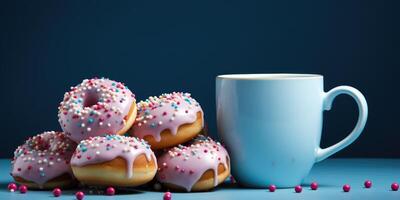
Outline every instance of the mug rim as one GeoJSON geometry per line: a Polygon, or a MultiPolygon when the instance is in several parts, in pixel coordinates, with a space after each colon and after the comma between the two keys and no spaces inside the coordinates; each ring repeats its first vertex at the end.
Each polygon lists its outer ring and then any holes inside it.
{"type": "Polygon", "coordinates": [[[215,78],[219,79],[238,80],[288,80],[307,79],[322,79],[323,77],[322,75],[318,74],[310,74],[290,73],[254,73],[250,74],[225,74],[219,75],[215,78]]]}

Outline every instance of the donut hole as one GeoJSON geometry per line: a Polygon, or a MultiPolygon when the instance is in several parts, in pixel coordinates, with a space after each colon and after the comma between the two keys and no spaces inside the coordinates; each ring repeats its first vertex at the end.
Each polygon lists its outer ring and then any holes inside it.
{"type": "Polygon", "coordinates": [[[51,146],[49,142],[45,142],[41,143],[39,146],[38,144],[38,149],[36,149],[40,151],[49,150],[51,146]]]}
{"type": "Polygon", "coordinates": [[[99,99],[97,95],[96,95],[90,94],[92,95],[88,95],[84,100],[83,105],[85,107],[92,107],[92,106],[97,104],[99,101],[99,99]]]}
{"type": "Polygon", "coordinates": [[[48,138],[44,138],[41,136],[36,136],[38,137],[33,138],[31,143],[29,144],[35,147],[35,150],[40,151],[49,150],[51,146],[49,141],[48,138]]]}

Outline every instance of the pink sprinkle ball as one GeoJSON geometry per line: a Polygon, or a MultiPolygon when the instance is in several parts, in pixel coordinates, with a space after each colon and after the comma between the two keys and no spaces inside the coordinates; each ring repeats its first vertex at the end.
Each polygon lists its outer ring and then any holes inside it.
{"type": "Polygon", "coordinates": [[[20,193],[24,194],[25,193],[26,193],[28,189],[26,185],[22,185],[18,187],[20,188],[19,189],[20,193]]]}
{"type": "Polygon", "coordinates": [[[276,188],[276,186],[272,184],[271,185],[270,184],[268,188],[270,192],[275,192],[276,188]]]}
{"type": "Polygon", "coordinates": [[[54,187],[53,192],[54,197],[58,197],[61,196],[62,192],[60,188],[55,188],[54,187]]]}
{"type": "Polygon", "coordinates": [[[298,184],[295,188],[295,192],[297,193],[301,193],[302,191],[302,187],[299,185],[298,184]]]}
{"type": "Polygon", "coordinates": [[[312,182],[310,186],[311,190],[317,190],[318,188],[318,183],[316,182],[312,182]]]}
{"type": "Polygon", "coordinates": [[[12,192],[16,191],[17,189],[17,185],[14,183],[9,183],[8,186],[8,190],[12,192]]]}
{"type": "Polygon", "coordinates": [[[171,200],[172,198],[172,196],[170,192],[165,192],[163,198],[163,200],[171,200]]]}
{"type": "Polygon", "coordinates": [[[391,189],[394,191],[398,191],[399,188],[399,184],[397,183],[392,183],[391,185],[391,189]]]}
{"type": "Polygon", "coordinates": [[[366,180],[364,183],[365,188],[371,188],[372,184],[373,183],[369,180],[366,180]]]}
{"type": "Polygon", "coordinates": [[[115,194],[115,189],[112,187],[108,187],[106,190],[106,194],[110,196],[116,195],[115,194]]]}
{"type": "Polygon", "coordinates": [[[82,200],[84,197],[84,193],[80,191],[78,191],[78,193],[77,191],[75,195],[77,200],[82,200]]]}
{"type": "Polygon", "coordinates": [[[345,184],[343,187],[343,191],[345,192],[349,192],[351,188],[349,184],[345,184]]]}

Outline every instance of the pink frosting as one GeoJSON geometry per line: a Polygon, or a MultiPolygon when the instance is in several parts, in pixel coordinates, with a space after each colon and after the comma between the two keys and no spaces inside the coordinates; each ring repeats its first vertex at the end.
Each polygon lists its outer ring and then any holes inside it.
{"type": "Polygon", "coordinates": [[[184,146],[180,145],[171,149],[158,158],[158,165],[159,167],[156,179],[162,183],[169,183],[183,187],[190,192],[193,186],[201,177],[206,171],[210,169],[214,171],[214,186],[217,186],[218,182],[218,165],[223,164],[226,170],[230,166],[229,161],[229,156],[225,148],[218,142],[213,141],[211,138],[199,135],[190,146],[184,146]]]}
{"type": "Polygon", "coordinates": [[[73,140],[77,142],[90,137],[99,136],[107,134],[114,134],[123,129],[126,123],[126,117],[129,112],[132,105],[135,101],[135,95],[122,83],[103,78],[99,79],[96,78],[92,79],[85,79],[82,83],[75,87],[71,87],[71,91],[65,93],[63,101],[60,103],[58,115],[60,124],[65,133],[73,140]]]}
{"type": "Polygon", "coordinates": [[[87,139],[88,140],[82,140],[78,146],[71,160],[71,164],[74,166],[83,166],[91,164],[96,164],[105,162],[110,161],[118,157],[122,158],[126,161],[127,167],[127,177],[131,178],[133,174],[132,166],[137,156],[144,154],[149,162],[153,159],[156,160],[155,156],[149,145],[144,140],[138,139],[134,137],[130,137],[117,135],[108,135],[104,136],[99,136],[87,139]]]}
{"type": "Polygon", "coordinates": [[[72,175],[71,168],[69,162],[77,144],[64,135],[64,133],[51,131],[52,132],[46,132],[30,138],[22,145],[17,148],[14,153],[14,157],[12,161],[12,168],[11,175],[15,177],[20,177],[24,179],[35,183],[42,187],[44,183],[65,173],[72,175]]]}
{"type": "Polygon", "coordinates": [[[169,94],[163,94],[158,97],[150,97],[144,101],[140,101],[137,105],[138,111],[136,121],[132,127],[131,131],[133,135],[143,139],[146,136],[153,136],[156,141],[160,141],[161,137],[160,135],[163,130],[169,129],[173,135],[176,135],[178,129],[181,125],[195,122],[197,118],[197,113],[201,112],[203,118],[204,115],[200,105],[195,99],[192,99],[190,93],[174,92],[169,94]]]}

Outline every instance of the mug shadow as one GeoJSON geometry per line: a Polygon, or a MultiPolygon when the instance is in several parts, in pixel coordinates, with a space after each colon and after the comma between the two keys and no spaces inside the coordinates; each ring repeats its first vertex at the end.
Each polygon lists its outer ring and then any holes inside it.
{"type": "MultiPolygon", "coordinates": [[[[318,188],[322,188],[320,187],[326,188],[333,187],[337,187],[339,186],[325,183],[318,183],[318,188]]],[[[305,183],[300,185],[303,187],[306,187],[311,190],[310,188],[311,184],[311,181],[310,183],[308,182],[305,183]]]]}
{"type": "MultiPolygon", "coordinates": [[[[244,186],[237,183],[231,184],[233,183],[224,183],[222,184],[216,188],[214,189],[217,190],[223,189],[246,190],[265,190],[269,192],[267,187],[263,188],[253,188],[244,186]]],[[[328,188],[339,187],[336,185],[328,184],[324,183],[318,183],[318,188],[328,188]]],[[[313,190],[310,188],[311,184],[312,183],[305,183],[300,185],[303,187],[303,190],[313,190]]],[[[277,190],[282,189],[292,189],[295,187],[280,187],[282,188],[277,188],[277,190]]]]}

